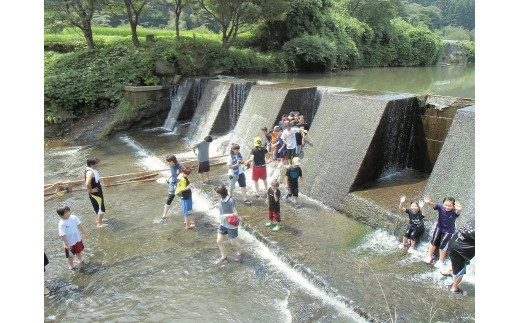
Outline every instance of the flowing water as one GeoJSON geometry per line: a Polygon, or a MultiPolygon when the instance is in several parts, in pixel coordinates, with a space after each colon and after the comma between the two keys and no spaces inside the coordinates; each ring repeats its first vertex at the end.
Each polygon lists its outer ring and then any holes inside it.
{"type": "Polygon", "coordinates": [[[255,74],[239,75],[243,77],[258,80],[274,82],[292,82],[302,84],[334,87],[351,88],[362,90],[367,90],[397,92],[402,92],[416,94],[432,94],[468,98],[475,98],[475,65],[459,65],[422,67],[366,68],[327,73],[287,73],[255,74]]]}
{"type": "MultiPolygon", "coordinates": [[[[437,271],[421,264],[420,259],[396,250],[398,238],[383,231],[374,230],[306,197],[301,197],[305,207],[296,212],[286,204],[282,205],[284,229],[275,235],[263,226],[268,215],[262,200],[254,200],[251,208],[238,203],[239,214],[249,226],[249,230],[240,229],[239,238],[246,255],[242,264],[229,262],[220,267],[213,265],[219,254],[216,244],[217,210],[210,208],[217,200],[210,186],[202,186],[194,173],[194,219],[198,226],[193,230],[184,230],[178,197],[174,201],[165,224],[159,223],[167,193],[167,185],[163,180],[170,175],[164,172],[160,180],[144,183],[105,187],[107,229],[96,229],[93,211],[85,191],[69,193],[45,202],[45,250],[51,262],[45,275],[49,287],[57,293],[54,299],[45,301],[45,321],[75,321],[79,319],[91,321],[212,321],[249,322],[258,321],[281,322],[364,322],[367,318],[387,320],[390,316],[384,298],[389,297],[392,316],[395,308],[400,321],[429,321],[430,306],[436,311],[434,317],[443,320],[471,321],[474,317],[474,296],[454,300],[445,287],[451,280],[441,279],[437,271]],[[58,217],[55,210],[61,204],[67,204],[83,223],[88,234],[83,255],[91,262],[76,272],[70,272],[57,231],[58,217]],[[316,219],[326,218],[327,222],[316,226],[316,219]],[[375,285],[376,281],[382,285],[382,290],[375,285]]],[[[86,157],[95,156],[101,159],[99,169],[102,176],[146,170],[167,168],[164,157],[173,151],[181,161],[194,159],[189,142],[182,135],[188,128],[182,125],[178,135],[159,129],[128,133],[95,146],[81,145],[50,146],[45,148],[45,183],[82,178],[86,157]]],[[[212,181],[226,183],[226,168],[217,166],[212,169],[212,181]]],[[[474,264],[463,284],[474,295],[474,264]]],[[[229,135],[215,141],[209,155],[219,155],[219,141],[229,140],[229,135]]],[[[276,177],[281,171],[280,167],[269,166],[268,178],[276,177]]],[[[253,186],[248,172],[248,195],[253,195],[253,186]]],[[[227,240],[226,247],[230,257],[235,253],[227,240]]],[[[428,244],[423,243],[420,250],[424,253],[428,244]]]]}
{"type": "MultiPolygon", "coordinates": [[[[174,200],[165,224],[160,221],[169,186],[164,181],[171,175],[166,170],[157,181],[104,188],[107,211],[105,229],[96,229],[94,212],[85,191],[67,193],[44,203],[44,224],[45,250],[50,260],[45,276],[48,287],[56,293],[54,300],[45,299],[44,321],[134,321],[325,322],[401,321],[410,322],[443,321],[470,322],[475,320],[475,260],[471,262],[461,287],[469,293],[464,297],[453,296],[448,290],[452,278],[443,278],[437,270],[420,262],[428,247],[426,236],[418,246],[419,254],[409,254],[396,248],[404,227],[394,232],[373,229],[306,196],[301,195],[302,209],[294,210],[289,203],[282,203],[282,231],[275,233],[264,226],[268,214],[263,199],[253,199],[253,206],[247,207],[240,203],[240,196],[235,193],[239,214],[243,221],[238,237],[246,255],[241,265],[230,261],[216,267],[213,262],[220,256],[216,242],[218,210],[210,207],[218,200],[211,186],[201,184],[196,173],[192,173],[195,230],[184,230],[178,197],[174,200]],[[70,272],[57,231],[58,217],[55,211],[60,204],[70,205],[73,214],[79,217],[88,233],[83,254],[90,262],[77,272],[70,272]]],[[[172,110],[165,127],[129,132],[96,145],[76,144],[47,145],[45,149],[45,183],[82,179],[86,159],[92,156],[102,159],[99,168],[102,176],[168,168],[164,158],[174,152],[180,161],[196,159],[191,147],[204,120],[178,123],[173,114],[179,115],[186,100],[196,103],[204,101],[203,84],[195,78],[192,91],[186,85],[172,93],[172,110]]],[[[322,86],[313,106],[317,106],[323,93],[338,91],[337,87],[416,93],[434,92],[438,94],[474,97],[474,87],[462,85],[451,95],[444,85],[474,83],[474,69],[449,66],[441,68],[366,69],[329,74],[292,74],[255,76],[262,84],[273,81],[306,82],[322,86]],[[373,75],[377,70],[380,81],[373,75]]],[[[420,196],[428,175],[408,171],[392,174],[391,166],[370,188],[353,193],[353,198],[372,200],[394,217],[399,217],[394,205],[402,191],[411,197],[420,196]]],[[[240,107],[229,112],[231,129],[236,124],[240,131],[216,137],[210,147],[210,156],[225,154],[230,141],[239,142],[247,130],[260,128],[246,125],[256,121],[237,118],[240,107]]],[[[226,166],[214,166],[211,172],[212,184],[227,183],[226,166]]],[[[268,180],[283,174],[283,167],[269,164],[268,180]]],[[[251,170],[247,170],[247,190],[250,197],[254,194],[251,170]]],[[[234,250],[226,239],[227,256],[232,259],[234,250]]],[[[213,120],[217,109],[210,106],[208,112],[213,120]]],[[[434,222],[436,215],[430,210],[427,221],[434,222]]],[[[238,107],[247,99],[243,98],[234,106],[238,107]]],[[[250,152],[241,151],[246,158],[250,152]]]]}

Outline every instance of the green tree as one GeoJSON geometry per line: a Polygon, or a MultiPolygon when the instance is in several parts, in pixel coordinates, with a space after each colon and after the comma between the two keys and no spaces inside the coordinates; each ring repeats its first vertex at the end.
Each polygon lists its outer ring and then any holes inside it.
{"type": "Polygon", "coordinates": [[[131,27],[132,33],[132,41],[135,47],[141,46],[140,45],[137,33],[137,26],[139,22],[139,18],[143,10],[150,0],[122,0],[124,5],[127,17],[131,27]]]}
{"type": "Polygon", "coordinates": [[[96,47],[93,39],[92,26],[92,21],[94,13],[98,11],[105,4],[104,0],[44,0],[44,8],[46,15],[47,21],[50,21],[60,23],[64,26],[71,26],[79,28],[82,32],[87,44],[87,47],[92,50],[96,47]]]}
{"type": "Polygon", "coordinates": [[[283,11],[283,0],[198,0],[200,7],[208,13],[212,20],[216,21],[220,25],[222,36],[222,46],[226,51],[230,48],[236,39],[237,34],[245,27],[262,20],[267,19],[267,15],[273,16],[280,15],[283,11]]]}

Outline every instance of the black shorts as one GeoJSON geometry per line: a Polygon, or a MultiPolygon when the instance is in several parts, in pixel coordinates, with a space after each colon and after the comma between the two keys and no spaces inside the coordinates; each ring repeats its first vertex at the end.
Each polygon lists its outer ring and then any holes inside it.
{"type": "Polygon", "coordinates": [[[287,196],[289,197],[293,196],[298,197],[299,191],[298,186],[292,186],[290,185],[289,187],[289,191],[287,196]]]}
{"type": "Polygon", "coordinates": [[[471,261],[465,259],[457,250],[450,249],[450,253],[449,255],[451,260],[452,268],[452,274],[456,276],[464,275],[466,272],[466,267],[470,262],[471,261]]]}
{"type": "Polygon", "coordinates": [[[103,214],[105,213],[105,209],[103,193],[102,192],[98,192],[94,194],[93,193],[89,193],[89,197],[96,214],[103,214]]]}
{"type": "Polygon", "coordinates": [[[229,238],[232,239],[236,238],[238,235],[238,228],[234,229],[232,229],[222,226],[224,225],[219,225],[218,229],[218,233],[222,235],[228,235],[229,238]]]}
{"type": "Polygon", "coordinates": [[[404,236],[405,237],[412,240],[417,242],[420,238],[424,231],[424,226],[418,227],[414,226],[411,224],[409,224],[404,236]]]}
{"type": "Polygon", "coordinates": [[[210,165],[209,161],[204,161],[206,162],[199,162],[198,171],[199,175],[200,173],[209,172],[210,170],[210,165]]]}
{"type": "Polygon", "coordinates": [[[439,228],[435,228],[432,238],[430,242],[433,245],[443,250],[447,250],[448,249],[449,241],[451,238],[453,234],[452,233],[448,233],[442,232],[439,228]]]}
{"type": "Polygon", "coordinates": [[[175,194],[169,194],[166,202],[166,205],[171,205],[172,202],[175,196],[175,194]]]}

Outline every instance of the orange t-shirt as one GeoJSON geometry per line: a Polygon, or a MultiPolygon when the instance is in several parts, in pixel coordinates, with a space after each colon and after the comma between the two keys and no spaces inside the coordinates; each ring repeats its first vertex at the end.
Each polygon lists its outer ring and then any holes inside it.
{"type": "Polygon", "coordinates": [[[274,145],[278,143],[278,134],[273,132],[271,139],[271,150],[273,151],[277,149],[278,148],[279,150],[279,147],[275,146],[274,145]]]}

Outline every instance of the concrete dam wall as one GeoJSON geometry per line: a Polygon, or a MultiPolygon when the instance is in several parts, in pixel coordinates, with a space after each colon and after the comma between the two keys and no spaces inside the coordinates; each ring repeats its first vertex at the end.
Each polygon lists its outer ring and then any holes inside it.
{"type": "MultiPolygon", "coordinates": [[[[336,88],[312,87],[289,83],[258,84],[254,81],[234,79],[205,80],[205,86],[198,86],[202,93],[190,89],[189,97],[201,96],[195,107],[187,99],[182,108],[187,117],[191,119],[189,135],[191,140],[200,140],[207,135],[220,135],[231,131],[230,140],[221,146],[222,153],[228,153],[231,142],[240,144],[242,154],[247,158],[252,147],[254,137],[262,137],[261,128],[277,125],[282,115],[291,111],[299,111],[310,125],[301,165],[306,185],[299,190],[305,195],[375,228],[381,228],[400,237],[408,219],[396,209],[400,195],[405,194],[410,199],[421,199],[426,193],[440,203],[445,196],[453,196],[466,207],[458,224],[474,215],[474,100],[439,96],[419,96],[411,94],[370,91],[336,88]]],[[[285,176],[283,169],[279,176],[285,176]]]]}

